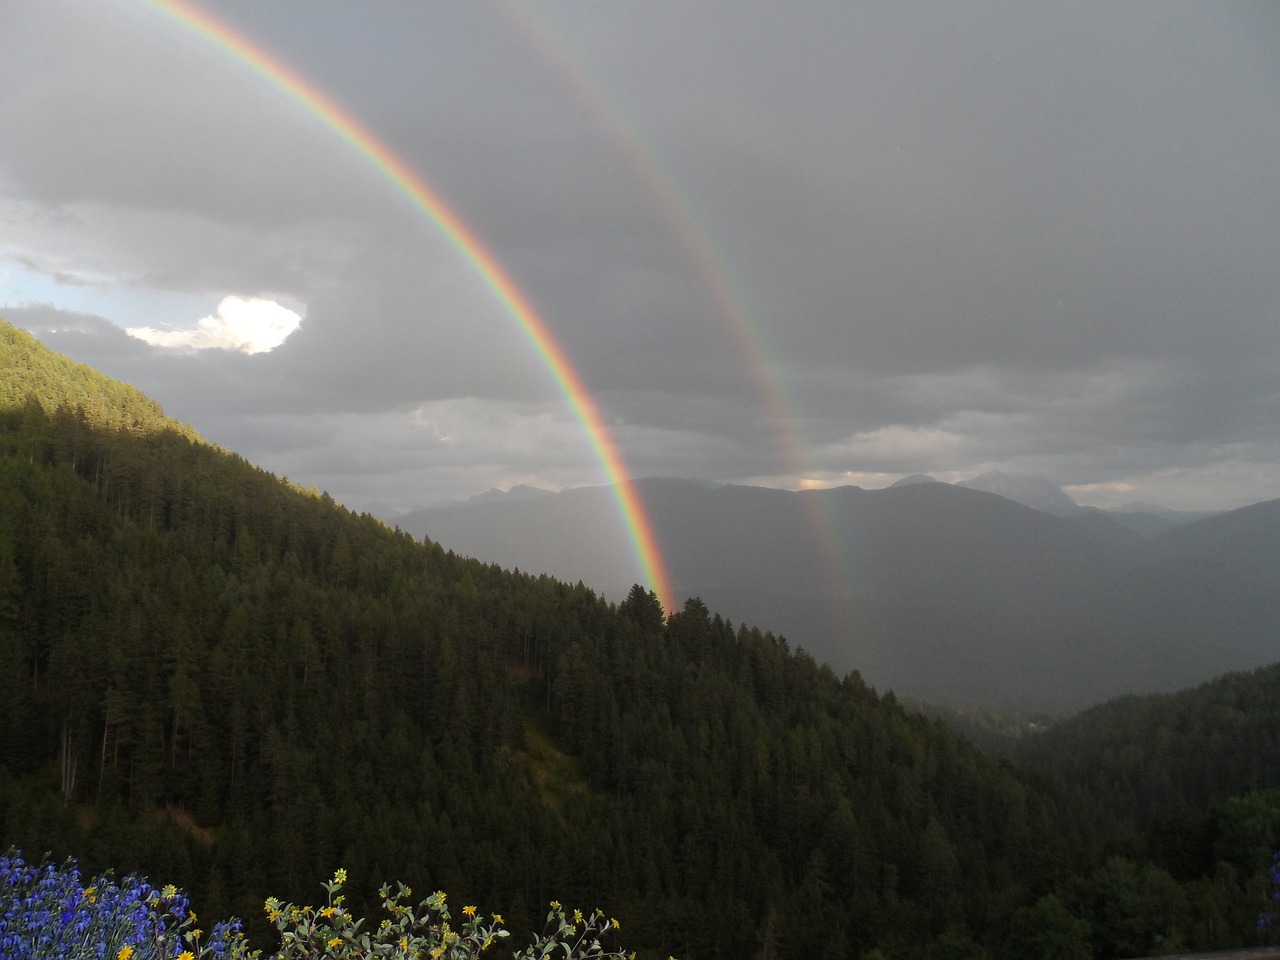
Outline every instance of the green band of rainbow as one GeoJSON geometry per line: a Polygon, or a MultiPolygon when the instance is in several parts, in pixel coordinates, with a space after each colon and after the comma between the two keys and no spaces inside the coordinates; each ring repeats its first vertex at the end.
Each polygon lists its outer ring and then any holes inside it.
{"type": "Polygon", "coordinates": [[[597,406],[570,360],[525,296],[471,230],[415,172],[342,109],[289,68],[187,0],[141,0],[222,49],[292,98],[346,141],[396,187],[437,227],[472,267],[529,340],[579,420],[613,488],[638,561],[649,584],[667,610],[673,610],[674,597],[652,525],[634,482],[630,479],[620,451],[607,430],[597,406]]]}

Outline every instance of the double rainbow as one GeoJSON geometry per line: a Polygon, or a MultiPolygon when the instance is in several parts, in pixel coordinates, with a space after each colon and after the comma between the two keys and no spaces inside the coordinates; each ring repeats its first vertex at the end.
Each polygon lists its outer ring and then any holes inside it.
{"type": "Polygon", "coordinates": [[[610,436],[597,404],[564,350],[528,300],[491,253],[463,221],[421,177],[344,110],[295,72],[247,39],[187,0],[142,0],[155,9],[217,46],[286,94],[354,148],[423,213],[466,260],[530,342],[582,426],[612,486],[638,562],[650,587],[668,611],[673,610],[674,596],[652,524],[616,442],[610,436]]]}

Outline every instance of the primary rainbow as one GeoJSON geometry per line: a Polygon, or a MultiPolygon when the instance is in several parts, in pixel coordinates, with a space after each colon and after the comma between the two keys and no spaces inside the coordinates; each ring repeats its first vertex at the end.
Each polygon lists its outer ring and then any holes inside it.
{"type": "MultiPolygon", "coordinates": [[[[810,476],[808,445],[798,425],[802,422],[777,370],[779,365],[770,359],[769,341],[759,317],[752,310],[727,261],[663,162],[627,119],[625,111],[549,15],[520,0],[509,0],[501,6],[532,46],[580,100],[598,130],[604,134],[651,200],[728,330],[764,407],[765,421],[778,442],[787,470],[803,482],[810,476]]],[[[843,599],[850,568],[844,545],[836,537],[842,523],[824,499],[811,492],[802,498],[810,538],[829,581],[829,593],[840,608],[837,617],[847,622],[843,599]]]]}
{"type": "Polygon", "coordinates": [[[419,175],[340,107],[288,67],[187,0],[141,0],[221,48],[288,95],[345,140],[423,212],[473,268],[534,347],[581,424],[613,488],[638,561],[651,588],[668,611],[673,610],[674,597],[652,524],[634,483],[630,478],[620,451],[607,430],[598,407],[565,352],[519,288],[471,230],[419,175]]]}

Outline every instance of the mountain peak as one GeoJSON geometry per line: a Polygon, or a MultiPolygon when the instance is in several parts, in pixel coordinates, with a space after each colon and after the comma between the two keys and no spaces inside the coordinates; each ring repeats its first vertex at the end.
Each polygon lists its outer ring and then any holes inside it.
{"type": "Polygon", "coordinates": [[[499,502],[512,502],[530,500],[552,495],[554,491],[523,484],[517,484],[504,491],[498,488],[494,488],[471,497],[465,502],[473,504],[499,502]]]}
{"type": "Polygon", "coordinates": [[[1014,474],[1001,471],[992,471],[958,484],[959,486],[995,494],[1037,510],[1060,516],[1073,516],[1081,510],[1080,506],[1055,483],[1047,478],[1014,474]]]}
{"type": "Polygon", "coordinates": [[[891,488],[909,486],[926,483],[935,483],[940,482],[933,476],[926,474],[917,473],[909,475],[903,477],[891,485],[891,488]]]}

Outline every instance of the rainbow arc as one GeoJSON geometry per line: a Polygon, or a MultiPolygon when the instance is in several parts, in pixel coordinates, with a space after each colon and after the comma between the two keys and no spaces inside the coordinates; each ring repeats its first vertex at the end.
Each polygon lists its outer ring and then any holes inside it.
{"type": "Polygon", "coordinates": [[[674,595],[651,520],[625,464],[621,450],[608,431],[601,410],[567,354],[523,292],[465,222],[416,171],[338,105],[295,71],[188,0],[141,0],[219,48],[283,92],[350,145],[430,221],[467,262],[531,344],[578,419],[614,491],[635,556],[648,584],[668,611],[674,610],[674,595]]]}

